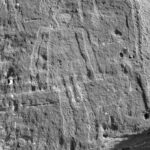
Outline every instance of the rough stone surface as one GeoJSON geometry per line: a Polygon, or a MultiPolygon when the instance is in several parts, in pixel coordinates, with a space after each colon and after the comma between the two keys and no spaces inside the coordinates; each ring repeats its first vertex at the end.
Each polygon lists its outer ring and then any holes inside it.
{"type": "Polygon", "coordinates": [[[149,131],[150,123],[150,39],[150,4],[149,0],[0,0],[0,104],[0,150],[150,150],[150,144],[149,131]]]}

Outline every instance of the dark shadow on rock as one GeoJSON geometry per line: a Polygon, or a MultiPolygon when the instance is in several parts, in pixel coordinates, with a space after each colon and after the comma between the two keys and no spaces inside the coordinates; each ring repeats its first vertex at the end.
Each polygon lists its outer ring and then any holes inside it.
{"type": "Polygon", "coordinates": [[[148,130],[143,132],[135,135],[126,135],[122,137],[122,138],[126,139],[115,145],[115,147],[110,150],[150,150],[150,129],[148,130]]]}

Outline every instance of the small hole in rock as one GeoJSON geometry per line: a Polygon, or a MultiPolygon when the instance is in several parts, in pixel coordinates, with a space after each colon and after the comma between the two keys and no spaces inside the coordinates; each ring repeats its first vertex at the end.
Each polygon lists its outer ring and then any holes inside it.
{"type": "Polygon", "coordinates": [[[89,69],[87,69],[87,77],[91,80],[95,79],[94,78],[93,72],[89,69]]]}
{"type": "Polygon", "coordinates": [[[133,57],[130,53],[129,58],[130,59],[134,58],[133,57]]]}
{"type": "Polygon", "coordinates": [[[36,89],[36,87],[35,86],[31,86],[32,91],[35,91],[36,89]]]}
{"type": "Polygon", "coordinates": [[[122,36],[122,32],[120,32],[117,28],[115,31],[116,36],[117,35],[122,36]]]}
{"type": "Polygon", "coordinates": [[[107,3],[104,1],[102,1],[102,4],[105,5],[107,3]]]}
{"type": "Polygon", "coordinates": [[[123,53],[121,51],[120,53],[120,57],[123,57],[123,53]]]}
{"type": "Polygon", "coordinates": [[[108,137],[108,133],[105,133],[104,132],[103,137],[107,138],[108,137]]]}
{"type": "Polygon", "coordinates": [[[150,116],[149,113],[145,113],[144,116],[145,119],[149,119],[150,116]]]}
{"type": "Polygon", "coordinates": [[[10,67],[7,73],[7,78],[11,76],[15,76],[15,71],[13,67],[10,67]]]}

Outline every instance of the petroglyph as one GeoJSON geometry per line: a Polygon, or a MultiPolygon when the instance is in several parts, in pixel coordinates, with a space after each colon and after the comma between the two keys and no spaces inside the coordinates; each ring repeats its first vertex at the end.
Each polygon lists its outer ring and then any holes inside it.
{"type": "Polygon", "coordinates": [[[149,105],[149,41],[149,4],[148,0],[64,0],[7,0],[1,0],[0,5],[0,103],[0,149],[12,149],[57,150],[80,150],[139,149],[143,149],[149,146],[148,132],[142,134],[143,130],[148,130],[150,114],[149,105]],[[139,134],[132,141],[132,134],[139,134]],[[122,142],[125,136],[129,137],[129,140],[122,142]]]}

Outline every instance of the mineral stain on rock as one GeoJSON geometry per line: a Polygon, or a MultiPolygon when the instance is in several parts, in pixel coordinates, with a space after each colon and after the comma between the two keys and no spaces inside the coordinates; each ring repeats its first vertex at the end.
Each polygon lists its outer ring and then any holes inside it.
{"type": "Polygon", "coordinates": [[[150,36],[149,28],[150,2],[146,0],[49,0],[0,0],[0,150],[65,150],[150,150],[149,130],[150,122],[150,80],[149,76],[150,64],[149,40],[150,36]]]}

